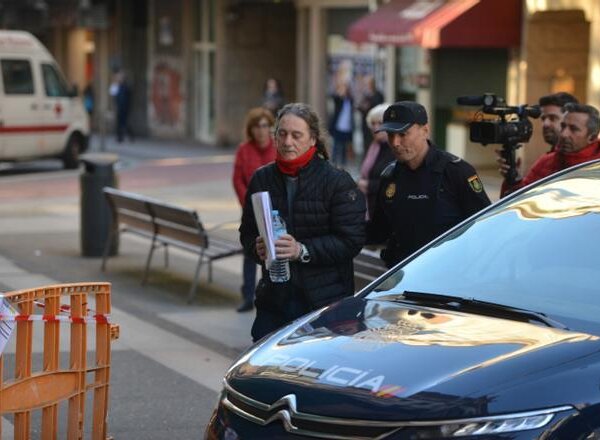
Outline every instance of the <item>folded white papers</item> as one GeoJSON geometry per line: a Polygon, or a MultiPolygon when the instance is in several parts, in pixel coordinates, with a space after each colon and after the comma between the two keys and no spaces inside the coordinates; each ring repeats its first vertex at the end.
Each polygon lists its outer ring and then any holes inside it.
{"type": "Polygon", "coordinates": [[[276,258],[272,219],[272,207],[269,193],[266,191],[265,191],[252,194],[251,199],[256,223],[258,228],[259,234],[263,239],[265,243],[267,252],[266,264],[266,268],[269,269],[272,263],[276,258]]]}

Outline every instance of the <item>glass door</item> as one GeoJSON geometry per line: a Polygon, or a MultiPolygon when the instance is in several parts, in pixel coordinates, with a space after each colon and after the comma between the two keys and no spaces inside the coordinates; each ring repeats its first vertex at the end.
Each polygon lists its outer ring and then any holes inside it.
{"type": "Polygon", "coordinates": [[[196,4],[195,18],[194,67],[194,130],[196,139],[203,142],[214,142],[215,138],[215,58],[216,54],[215,33],[215,0],[199,0],[196,4]]]}

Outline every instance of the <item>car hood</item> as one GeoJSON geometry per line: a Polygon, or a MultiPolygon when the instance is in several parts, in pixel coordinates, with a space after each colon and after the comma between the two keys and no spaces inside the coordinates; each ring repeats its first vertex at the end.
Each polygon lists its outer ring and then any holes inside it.
{"type": "Polygon", "coordinates": [[[568,381],[579,382],[578,389],[586,388],[581,383],[583,367],[594,372],[589,379],[594,383],[600,359],[600,342],[597,336],[522,322],[387,301],[350,298],[294,323],[265,340],[237,361],[226,375],[226,383],[236,392],[269,405],[289,394],[294,394],[298,411],[315,414],[365,419],[394,420],[439,419],[481,416],[577,403],[564,401],[568,381]],[[532,395],[527,384],[543,384],[544,392],[532,395]],[[560,376],[560,384],[548,386],[555,374],[560,376]]]}

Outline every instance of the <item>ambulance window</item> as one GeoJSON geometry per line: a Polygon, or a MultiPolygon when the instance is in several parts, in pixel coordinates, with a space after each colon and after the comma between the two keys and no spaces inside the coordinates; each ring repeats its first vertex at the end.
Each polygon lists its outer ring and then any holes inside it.
{"type": "Polygon", "coordinates": [[[63,78],[53,65],[47,64],[42,64],[42,68],[43,78],[46,94],[47,96],[52,97],[64,97],[68,96],[68,89],[65,82],[63,78]]]}
{"type": "Polygon", "coordinates": [[[4,59],[0,61],[1,66],[4,91],[5,95],[28,95],[34,93],[34,89],[32,71],[30,62],[26,60],[16,60],[4,59]]]}

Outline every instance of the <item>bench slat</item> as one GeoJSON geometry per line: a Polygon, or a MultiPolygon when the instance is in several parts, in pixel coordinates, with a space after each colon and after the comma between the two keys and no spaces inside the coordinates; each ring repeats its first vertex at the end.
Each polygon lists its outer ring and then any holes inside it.
{"type": "Polygon", "coordinates": [[[201,226],[196,211],[169,206],[160,205],[155,203],[149,203],[149,209],[157,221],[165,221],[189,227],[198,230],[198,229],[203,230],[203,227],[201,226]]]}
{"type": "Polygon", "coordinates": [[[206,236],[201,232],[197,231],[193,231],[187,228],[177,227],[177,225],[163,224],[156,224],[156,231],[159,239],[166,238],[199,247],[210,247],[206,236]]]}
{"type": "Polygon", "coordinates": [[[149,216],[143,217],[145,216],[135,215],[135,213],[130,213],[126,211],[121,211],[117,213],[117,219],[118,223],[131,227],[131,229],[136,229],[146,231],[151,234],[154,232],[154,227],[149,216]]]}

